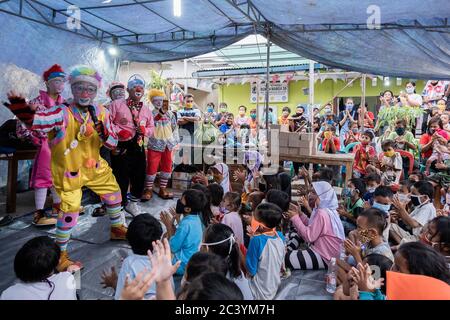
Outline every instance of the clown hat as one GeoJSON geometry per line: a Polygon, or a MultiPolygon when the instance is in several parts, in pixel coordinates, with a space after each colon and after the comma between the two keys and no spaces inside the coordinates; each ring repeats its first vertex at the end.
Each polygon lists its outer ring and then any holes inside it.
{"type": "Polygon", "coordinates": [[[46,82],[52,79],[60,77],[63,78],[66,76],[61,66],[57,64],[55,64],[52,66],[47,70],[43,73],[43,78],[46,82]]]}
{"type": "Polygon", "coordinates": [[[149,95],[149,99],[153,99],[152,98],[157,96],[161,97],[165,97],[165,95],[164,91],[159,89],[154,88],[150,90],[149,95]]]}
{"type": "Polygon", "coordinates": [[[127,85],[127,89],[132,89],[137,86],[141,86],[141,87],[145,88],[145,82],[141,75],[135,74],[129,78],[127,85]]]}
{"type": "Polygon", "coordinates": [[[78,82],[87,82],[98,87],[102,86],[101,85],[101,79],[102,79],[98,72],[94,69],[90,67],[86,66],[76,66],[72,71],[69,77],[69,80],[71,85],[78,82]]]}
{"type": "Polygon", "coordinates": [[[110,93],[115,89],[120,88],[125,89],[125,85],[123,83],[114,81],[114,82],[111,83],[108,88],[106,93],[108,97],[109,95],[110,97],[110,93]]]}

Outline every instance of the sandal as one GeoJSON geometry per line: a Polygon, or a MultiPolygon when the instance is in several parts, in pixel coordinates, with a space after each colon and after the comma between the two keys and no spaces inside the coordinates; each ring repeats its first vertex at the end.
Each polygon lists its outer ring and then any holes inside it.
{"type": "Polygon", "coordinates": [[[96,208],[95,208],[92,214],[92,217],[100,217],[106,215],[106,209],[104,205],[101,206],[96,208]]]}

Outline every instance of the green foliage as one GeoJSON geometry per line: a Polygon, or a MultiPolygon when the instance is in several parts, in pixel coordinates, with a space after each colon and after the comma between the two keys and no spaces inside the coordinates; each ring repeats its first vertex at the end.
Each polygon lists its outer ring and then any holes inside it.
{"type": "Polygon", "coordinates": [[[419,118],[425,111],[419,107],[402,106],[404,107],[392,106],[394,107],[386,107],[381,110],[378,114],[378,120],[377,129],[380,127],[387,126],[391,129],[393,129],[397,120],[401,119],[405,119],[407,123],[407,129],[411,129],[415,123],[417,118],[419,118]]]}
{"type": "Polygon", "coordinates": [[[151,81],[150,82],[148,85],[148,88],[151,89],[153,88],[163,90],[168,84],[168,80],[164,79],[162,76],[162,70],[160,74],[154,70],[150,70],[151,81]]]}

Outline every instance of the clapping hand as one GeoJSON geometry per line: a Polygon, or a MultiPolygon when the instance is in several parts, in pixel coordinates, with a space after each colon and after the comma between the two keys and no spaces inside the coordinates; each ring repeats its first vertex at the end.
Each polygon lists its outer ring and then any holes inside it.
{"type": "Polygon", "coordinates": [[[351,271],[353,280],[358,284],[359,291],[372,292],[376,289],[379,289],[384,283],[384,278],[380,278],[376,280],[372,277],[372,271],[368,264],[363,265],[359,262],[357,268],[352,267],[351,271]]]}
{"type": "Polygon", "coordinates": [[[157,284],[165,281],[169,281],[180,265],[181,261],[178,261],[174,264],[172,264],[172,258],[170,246],[168,240],[164,238],[163,242],[157,241],[152,243],[153,249],[153,253],[148,249],[148,256],[150,260],[152,267],[152,272],[154,279],[157,284]]]}
{"type": "Polygon", "coordinates": [[[100,284],[102,284],[104,289],[110,287],[114,289],[116,289],[118,277],[117,273],[114,266],[111,267],[111,272],[109,273],[105,270],[103,270],[101,277],[102,280],[100,284]]]}
{"type": "Polygon", "coordinates": [[[135,279],[130,282],[130,275],[128,274],[126,275],[124,286],[122,290],[120,300],[143,300],[147,291],[154,282],[156,277],[154,270],[150,272],[145,268],[143,271],[139,272],[135,279]]]}
{"type": "Polygon", "coordinates": [[[350,240],[351,239],[346,239],[344,243],[345,250],[354,257],[359,256],[361,252],[361,248],[360,245],[357,245],[350,240]]]}
{"type": "Polygon", "coordinates": [[[243,170],[238,169],[233,173],[233,177],[234,181],[238,182],[238,181],[242,182],[245,181],[246,175],[245,171],[243,170]]]}

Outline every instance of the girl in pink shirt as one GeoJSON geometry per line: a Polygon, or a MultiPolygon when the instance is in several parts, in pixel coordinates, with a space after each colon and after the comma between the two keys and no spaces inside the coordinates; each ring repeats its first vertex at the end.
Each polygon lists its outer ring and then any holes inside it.
{"type": "Polygon", "coordinates": [[[241,197],[239,193],[233,192],[227,192],[224,196],[222,201],[221,208],[224,212],[223,211],[224,215],[221,223],[227,225],[232,229],[234,234],[236,238],[237,243],[240,245],[244,243],[244,236],[243,225],[242,220],[238,212],[241,204],[241,197]]]}
{"type": "Polygon", "coordinates": [[[324,269],[332,257],[339,257],[343,242],[345,238],[344,230],[338,214],[336,210],[338,207],[338,202],[336,194],[333,188],[328,182],[322,181],[312,183],[314,191],[310,193],[309,198],[314,201],[314,208],[309,219],[302,211],[297,212],[293,211],[289,212],[290,219],[300,237],[309,244],[308,248],[303,250],[294,250],[289,247],[286,258],[286,266],[291,269],[315,269],[324,269]]]}

